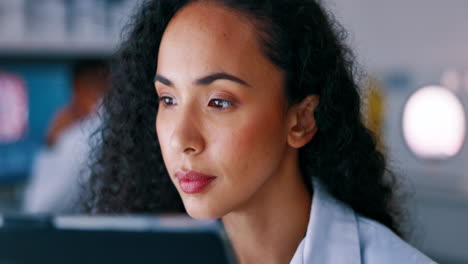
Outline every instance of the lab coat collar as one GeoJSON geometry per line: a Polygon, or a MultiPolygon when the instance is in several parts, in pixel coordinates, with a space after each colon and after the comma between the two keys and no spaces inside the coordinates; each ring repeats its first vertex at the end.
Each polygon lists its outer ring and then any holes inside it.
{"type": "Polygon", "coordinates": [[[360,264],[361,260],[360,247],[357,222],[356,216],[353,210],[349,207],[338,201],[328,193],[318,180],[314,180],[314,191],[310,216],[306,235],[300,244],[290,264],[310,263],[331,264],[360,264]]]}

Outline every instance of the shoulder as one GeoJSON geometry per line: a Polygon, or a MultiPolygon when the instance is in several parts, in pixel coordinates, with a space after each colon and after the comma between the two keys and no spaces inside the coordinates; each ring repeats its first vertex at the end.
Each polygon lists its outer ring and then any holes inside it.
{"type": "Polygon", "coordinates": [[[290,263],[350,264],[436,264],[423,254],[400,238],[384,225],[378,222],[362,216],[355,212],[351,207],[335,198],[321,185],[319,181],[314,181],[314,191],[310,217],[306,235],[301,245],[297,250],[294,259],[299,261],[290,263]]]}
{"type": "Polygon", "coordinates": [[[435,264],[435,262],[430,259],[402,239],[385,226],[376,221],[357,215],[356,214],[358,228],[358,232],[360,237],[360,245],[363,263],[378,263],[385,264],[396,263],[427,264],[435,264]]]}

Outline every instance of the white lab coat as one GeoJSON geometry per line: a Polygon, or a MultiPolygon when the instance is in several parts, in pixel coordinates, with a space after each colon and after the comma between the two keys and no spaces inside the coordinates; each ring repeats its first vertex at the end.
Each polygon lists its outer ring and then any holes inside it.
{"type": "Polygon", "coordinates": [[[75,124],[69,128],[59,137],[55,146],[51,149],[43,149],[38,153],[33,166],[31,178],[26,188],[23,204],[23,212],[37,214],[37,213],[58,214],[73,214],[80,213],[80,199],[81,191],[85,185],[90,173],[87,164],[87,159],[90,153],[90,136],[97,128],[101,124],[97,113],[75,124]]]}
{"type": "Polygon", "coordinates": [[[359,215],[352,209],[348,206],[332,197],[318,181],[314,181],[314,192],[312,206],[306,235],[297,249],[290,263],[293,264],[396,264],[434,264],[435,262],[430,259],[401,239],[389,229],[385,226],[375,221],[359,215]]]}

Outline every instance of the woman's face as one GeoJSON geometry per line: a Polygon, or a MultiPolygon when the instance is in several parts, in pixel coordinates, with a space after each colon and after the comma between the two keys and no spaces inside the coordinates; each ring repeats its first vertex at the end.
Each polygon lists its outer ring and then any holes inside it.
{"type": "Polygon", "coordinates": [[[160,101],[156,122],[156,129],[166,167],[172,180],[180,194],[187,211],[193,218],[218,218],[241,208],[249,202],[269,180],[277,174],[288,150],[287,137],[287,108],[283,88],[283,74],[261,51],[255,29],[247,18],[237,13],[214,4],[197,2],[191,4],[178,12],[169,24],[164,34],[159,51],[158,64],[155,85],[160,101]]]}

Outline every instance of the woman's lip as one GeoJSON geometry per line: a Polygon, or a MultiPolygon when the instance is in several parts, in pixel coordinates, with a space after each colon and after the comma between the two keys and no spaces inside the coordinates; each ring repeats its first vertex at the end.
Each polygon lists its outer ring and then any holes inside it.
{"type": "Polygon", "coordinates": [[[175,175],[179,182],[180,187],[185,193],[192,194],[198,193],[202,191],[217,177],[206,175],[202,173],[194,171],[189,171],[185,172],[181,171],[177,171],[175,175]]]}

